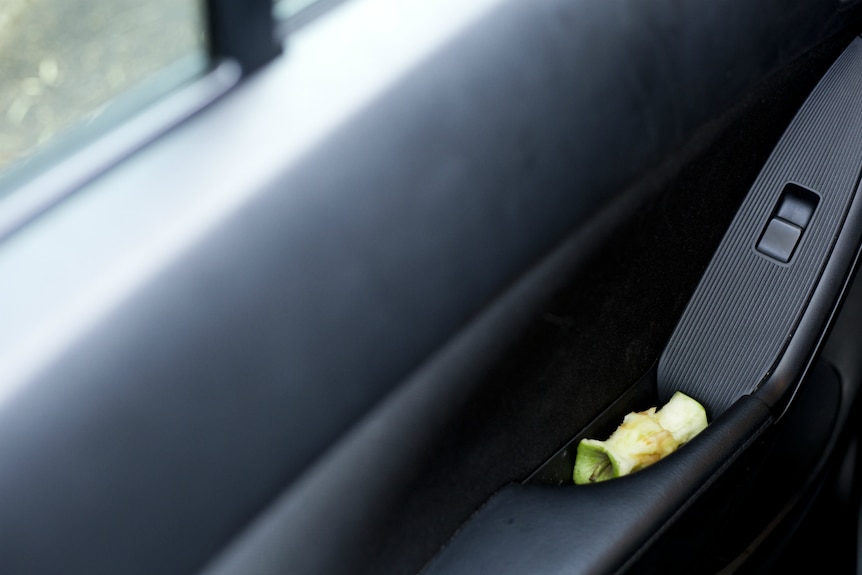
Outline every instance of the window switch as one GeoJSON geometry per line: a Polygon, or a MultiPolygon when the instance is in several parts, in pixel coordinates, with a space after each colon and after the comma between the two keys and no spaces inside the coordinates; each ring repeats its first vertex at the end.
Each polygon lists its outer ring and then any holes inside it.
{"type": "Polygon", "coordinates": [[[811,218],[819,200],[818,196],[811,191],[791,183],[786,186],[779,203],[776,216],[805,230],[811,218]]]}
{"type": "Polygon", "coordinates": [[[778,218],[774,217],[770,221],[757,245],[757,250],[766,255],[786,264],[790,259],[802,233],[802,228],[778,218]]]}

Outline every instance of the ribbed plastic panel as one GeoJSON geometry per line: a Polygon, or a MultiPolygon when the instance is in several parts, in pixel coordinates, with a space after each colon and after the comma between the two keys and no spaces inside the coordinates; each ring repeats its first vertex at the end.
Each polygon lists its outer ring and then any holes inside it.
{"type": "Polygon", "coordinates": [[[681,390],[704,403],[711,416],[717,416],[741,396],[752,392],[768,376],[792,335],[823,270],[856,189],[862,162],[862,41],[855,39],[815,88],[773,151],[727,231],[667,345],[658,365],[659,397],[665,402],[675,390],[681,390]],[[787,183],[795,183],[816,192],[821,199],[789,263],[784,265],[756,251],[756,245],[787,183]]]}

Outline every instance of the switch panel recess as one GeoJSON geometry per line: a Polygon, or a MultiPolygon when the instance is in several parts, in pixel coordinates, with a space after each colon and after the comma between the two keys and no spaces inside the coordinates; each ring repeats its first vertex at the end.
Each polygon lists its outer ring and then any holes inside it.
{"type": "Polygon", "coordinates": [[[788,263],[808,224],[819,201],[817,194],[794,184],[788,184],[785,188],[771,217],[756,247],[759,252],[781,263],[788,263]]]}

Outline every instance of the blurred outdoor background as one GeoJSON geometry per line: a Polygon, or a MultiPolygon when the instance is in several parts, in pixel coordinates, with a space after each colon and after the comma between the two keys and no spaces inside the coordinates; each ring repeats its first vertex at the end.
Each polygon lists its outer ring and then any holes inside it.
{"type": "Polygon", "coordinates": [[[18,160],[26,157],[67,128],[87,122],[97,116],[107,102],[151,77],[155,73],[204,46],[201,0],[0,0],[0,170],[18,160]]]}

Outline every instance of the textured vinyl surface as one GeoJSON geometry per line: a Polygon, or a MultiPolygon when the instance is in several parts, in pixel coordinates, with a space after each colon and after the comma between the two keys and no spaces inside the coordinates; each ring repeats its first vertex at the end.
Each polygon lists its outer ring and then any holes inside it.
{"type": "Polygon", "coordinates": [[[792,336],[825,265],[855,193],[862,164],[862,40],[856,38],[825,75],[787,129],[744,200],[671,337],[659,362],[658,381],[660,396],[665,400],[676,390],[682,390],[703,403],[714,418],[741,396],[751,393],[767,377],[792,336]],[[783,264],[756,251],[756,245],[787,183],[794,183],[818,193],[820,201],[789,262],[783,264]]]}

